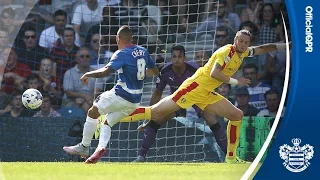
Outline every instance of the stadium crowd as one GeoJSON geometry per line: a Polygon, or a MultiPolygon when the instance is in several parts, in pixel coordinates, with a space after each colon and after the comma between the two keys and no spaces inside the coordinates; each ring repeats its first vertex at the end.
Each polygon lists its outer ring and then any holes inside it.
{"type": "MultiPolygon", "coordinates": [[[[213,0],[110,0],[27,0],[23,1],[15,0],[5,0],[0,2],[0,73],[1,86],[0,91],[0,117],[60,117],[65,107],[72,107],[74,113],[86,114],[96,95],[113,87],[117,77],[114,74],[108,77],[99,79],[90,79],[90,86],[83,85],[79,79],[84,73],[104,66],[117,49],[115,37],[118,29],[121,25],[129,25],[134,33],[134,43],[145,46],[153,55],[160,69],[170,58],[163,56],[166,46],[188,41],[196,41],[204,36],[215,40],[213,45],[207,49],[196,49],[192,54],[193,59],[186,59],[195,62],[202,67],[216,49],[232,42],[235,33],[240,29],[248,29],[254,36],[251,45],[257,45],[285,41],[283,25],[280,9],[284,16],[288,32],[290,32],[286,10],[283,0],[221,0],[217,3],[213,0]],[[35,88],[41,91],[44,97],[42,106],[37,110],[26,110],[21,102],[21,95],[27,88],[35,88]]],[[[216,91],[226,97],[248,116],[269,116],[274,117],[278,109],[285,76],[286,58],[285,51],[278,51],[246,59],[234,78],[244,76],[252,81],[249,87],[235,87],[228,84],[222,84],[216,91]]],[[[194,112],[190,109],[185,116],[194,116],[194,112]]]]}

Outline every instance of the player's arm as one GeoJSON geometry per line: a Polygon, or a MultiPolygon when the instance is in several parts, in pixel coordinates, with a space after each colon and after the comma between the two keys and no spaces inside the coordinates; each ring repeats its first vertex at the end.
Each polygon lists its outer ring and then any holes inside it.
{"type": "Polygon", "coordinates": [[[149,76],[155,76],[159,75],[159,70],[156,65],[154,68],[148,69],[146,71],[147,76],[151,77],[149,76]]]}
{"type": "Polygon", "coordinates": [[[216,62],[213,67],[211,71],[211,77],[221,82],[230,84],[242,86],[250,84],[250,80],[242,77],[238,79],[235,79],[225,75],[222,71],[223,70],[222,66],[218,63],[216,62]]]}
{"type": "Polygon", "coordinates": [[[80,79],[83,84],[87,85],[89,81],[89,77],[96,78],[100,78],[105,77],[114,72],[114,71],[111,67],[107,65],[107,66],[104,67],[96,70],[85,73],[80,79]]]}
{"type": "Polygon", "coordinates": [[[105,66],[105,67],[92,71],[86,73],[84,74],[88,77],[96,78],[100,78],[105,77],[114,72],[114,70],[109,66],[105,66]]]}
{"type": "Polygon", "coordinates": [[[231,77],[229,77],[224,74],[223,74],[222,70],[223,70],[222,66],[218,63],[216,62],[213,67],[211,71],[211,77],[219,81],[224,83],[228,83],[230,78],[231,77]]]}
{"type": "MultiPolygon", "coordinates": [[[[274,51],[278,50],[282,50],[286,49],[286,43],[269,43],[267,44],[262,44],[264,45],[250,47],[251,55],[259,55],[274,51]]],[[[291,41],[289,44],[289,49],[291,49],[291,41]]]]}
{"type": "Polygon", "coordinates": [[[162,96],[163,91],[161,91],[161,90],[156,88],[152,95],[150,102],[150,106],[155,104],[160,101],[160,100],[162,96]]]}

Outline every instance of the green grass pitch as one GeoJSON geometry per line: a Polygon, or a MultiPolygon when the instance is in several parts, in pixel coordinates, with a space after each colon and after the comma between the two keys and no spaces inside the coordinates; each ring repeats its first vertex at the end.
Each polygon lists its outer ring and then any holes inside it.
{"type": "Polygon", "coordinates": [[[238,180],[248,168],[250,164],[236,164],[214,163],[106,163],[100,162],[96,164],[91,164],[64,162],[1,162],[0,165],[0,179],[11,180],[22,180],[26,179],[35,180],[98,180],[114,180],[118,179],[129,180],[144,180],[142,179],[151,180],[191,180],[193,179],[198,180],[238,180]]]}

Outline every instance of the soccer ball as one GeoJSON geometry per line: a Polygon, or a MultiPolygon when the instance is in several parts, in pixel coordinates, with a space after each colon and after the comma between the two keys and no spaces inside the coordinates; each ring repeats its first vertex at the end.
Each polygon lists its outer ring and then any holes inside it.
{"type": "Polygon", "coordinates": [[[41,93],[36,89],[28,89],[23,93],[22,98],[22,104],[28,109],[35,109],[39,108],[42,103],[43,98],[41,93]]]}

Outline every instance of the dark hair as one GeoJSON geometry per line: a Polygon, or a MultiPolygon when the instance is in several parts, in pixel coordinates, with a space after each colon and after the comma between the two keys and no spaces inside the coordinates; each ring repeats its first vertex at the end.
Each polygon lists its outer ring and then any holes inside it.
{"type": "Polygon", "coordinates": [[[39,76],[37,74],[33,73],[32,73],[26,78],[27,82],[31,80],[37,79],[40,80],[39,76]]]}
{"type": "Polygon", "coordinates": [[[215,3],[219,5],[220,4],[224,4],[226,8],[227,6],[227,1],[225,0],[215,0],[214,4],[215,3]]]}
{"type": "Polygon", "coordinates": [[[271,89],[265,92],[264,97],[266,101],[267,94],[268,95],[275,94],[279,97],[280,97],[279,93],[276,89],[272,88],[271,89]]]}
{"type": "Polygon", "coordinates": [[[258,71],[258,66],[257,65],[252,63],[247,63],[249,64],[245,64],[243,68],[243,74],[245,69],[249,69],[252,68],[256,70],[257,73],[258,71]]]}
{"type": "Polygon", "coordinates": [[[63,32],[63,36],[65,32],[68,31],[72,31],[75,37],[75,32],[74,28],[70,27],[65,27],[67,28],[64,28],[63,32]]]}
{"type": "Polygon", "coordinates": [[[35,33],[36,35],[36,29],[34,27],[28,26],[24,31],[24,33],[28,31],[31,31],[35,33]]]}
{"type": "Polygon", "coordinates": [[[180,45],[174,45],[171,49],[171,53],[172,55],[173,51],[178,51],[182,52],[185,57],[185,50],[184,46],[180,45]]]}
{"type": "Polygon", "coordinates": [[[262,25],[264,23],[263,18],[263,10],[266,6],[270,6],[272,10],[273,14],[273,20],[270,25],[273,29],[274,28],[276,27],[278,23],[276,18],[276,14],[274,10],[274,6],[270,3],[265,3],[261,6],[259,17],[259,24],[262,25]]]}
{"type": "Polygon", "coordinates": [[[50,103],[51,105],[54,101],[55,100],[52,95],[51,95],[47,92],[42,92],[43,100],[45,98],[49,98],[50,103]]]}
{"type": "Polygon", "coordinates": [[[54,17],[54,18],[58,16],[65,16],[63,17],[67,18],[67,13],[64,11],[60,9],[56,11],[55,10],[54,17]]]}
{"type": "Polygon", "coordinates": [[[228,35],[228,28],[225,26],[218,26],[216,29],[216,31],[225,31],[228,35]]]}
{"type": "Polygon", "coordinates": [[[249,21],[245,21],[241,23],[239,27],[239,30],[241,30],[246,26],[251,28],[252,30],[253,31],[249,33],[257,35],[256,34],[258,33],[259,29],[258,28],[253,22],[249,21]]]}

